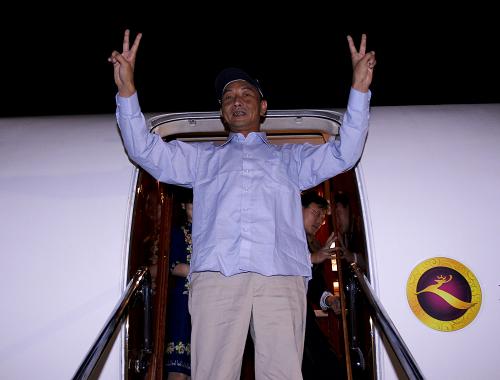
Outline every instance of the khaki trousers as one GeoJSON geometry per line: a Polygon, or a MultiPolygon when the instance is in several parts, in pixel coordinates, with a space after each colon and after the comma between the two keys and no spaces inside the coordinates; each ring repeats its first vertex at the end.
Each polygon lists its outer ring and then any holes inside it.
{"type": "Polygon", "coordinates": [[[236,380],[240,378],[243,354],[248,331],[250,326],[255,348],[255,372],[256,380],[272,379],[277,380],[302,380],[301,367],[306,316],[306,280],[300,276],[264,276],[254,273],[245,273],[227,277],[217,272],[201,272],[192,274],[190,286],[189,305],[192,321],[191,352],[191,372],[192,380],[236,380]]]}

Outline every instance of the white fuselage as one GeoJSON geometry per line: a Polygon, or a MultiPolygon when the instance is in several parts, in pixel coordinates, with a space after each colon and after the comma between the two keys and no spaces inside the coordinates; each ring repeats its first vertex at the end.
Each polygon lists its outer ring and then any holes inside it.
{"type": "MultiPolygon", "coordinates": [[[[497,253],[500,242],[500,104],[391,107],[373,107],[368,138],[361,161],[356,170],[367,237],[371,281],[379,298],[427,379],[500,379],[500,362],[498,358],[500,294],[500,257],[497,253]],[[463,263],[475,274],[481,286],[482,302],[478,316],[461,330],[445,332],[429,328],[414,315],[408,304],[406,290],[409,275],[418,263],[434,257],[447,257],[463,263]]],[[[112,311],[126,284],[131,221],[138,170],[128,159],[120,139],[114,115],[0,119],[0,239],[1,249],[0,296],[2,303],[0,339],[0,372],[5,379],[68,379],[72,377],[112,311]]],[[[124,331],[117,336],[98,378],[107,379],[124,379],[124,331]]],[[[376,371],[380,379],[402,378],[377,334],[376,347],[376,371]]]]}

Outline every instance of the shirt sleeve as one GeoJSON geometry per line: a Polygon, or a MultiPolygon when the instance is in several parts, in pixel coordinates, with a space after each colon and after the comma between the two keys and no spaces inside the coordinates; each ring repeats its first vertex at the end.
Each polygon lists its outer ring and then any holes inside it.
{"type": "Polygon", "coordinates": [[[308,189],[351,168],[357,163],[361,156],[368,132],[369,120],[369,105],[371,96],[371,92],[363,93],[351,88],[348,104],[340,129],[340,138],[338,139],[331,137],[327,143],[318,145],[308,144],[297,145],[296,158],[299,163],[299,186],[301,190],[308,189]]]}
{"type": "Polygon", "coordinates": [[[143,168],[156,179],[163,182],[186,187],[191,187],[195,179],[196,165],[198,154],[196,145],[177,141],[165,142],[159,135],[148,132],[146,121],[140,107],[138,100],[137,93],[127,98],[116,96],[116,117],[125,148],[131,160],[143,168]]]}
{"type": "Polygon", "coordinates": [[[330,296],[334,296],[333,295],[332,293],[328,291],[324,291],[321,296],[319,306],[320,304],[321,309],[325,311],[329,309],[329,307],[326,303],[326,299],[330,296]]]}

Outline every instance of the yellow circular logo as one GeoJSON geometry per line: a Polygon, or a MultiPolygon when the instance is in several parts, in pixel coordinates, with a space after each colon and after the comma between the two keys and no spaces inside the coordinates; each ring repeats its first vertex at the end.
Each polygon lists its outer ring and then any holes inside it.
{"type": "Polygon", "coordinates": [[[461,329],[470,323],[478,314],[482,300],[480,286],[474,274],[465,266],[459,262],[450,258],[436,257],[424,261],[415,267],[409,277],[407,284],[407,297],[411,310],[425,325],[439,331],[452,331],[461,329]]]}

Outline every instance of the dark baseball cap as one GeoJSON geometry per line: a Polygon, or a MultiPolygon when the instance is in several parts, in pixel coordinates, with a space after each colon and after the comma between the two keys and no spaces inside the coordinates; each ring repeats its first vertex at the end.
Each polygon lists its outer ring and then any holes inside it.
{"type": "Polygon", "coordinates": [[[248,73],[241,69],[232,67],[230,67],[221,71],[218,75],[215,80],[215,88],[217,99],[221,101],[224,90],[228,84],[238,80],[243,80],[247,82],[257,89],[263,99],[264,97],[263,92],[261,88],[260,84],[257,79],[251,77],[248,73]]]}

